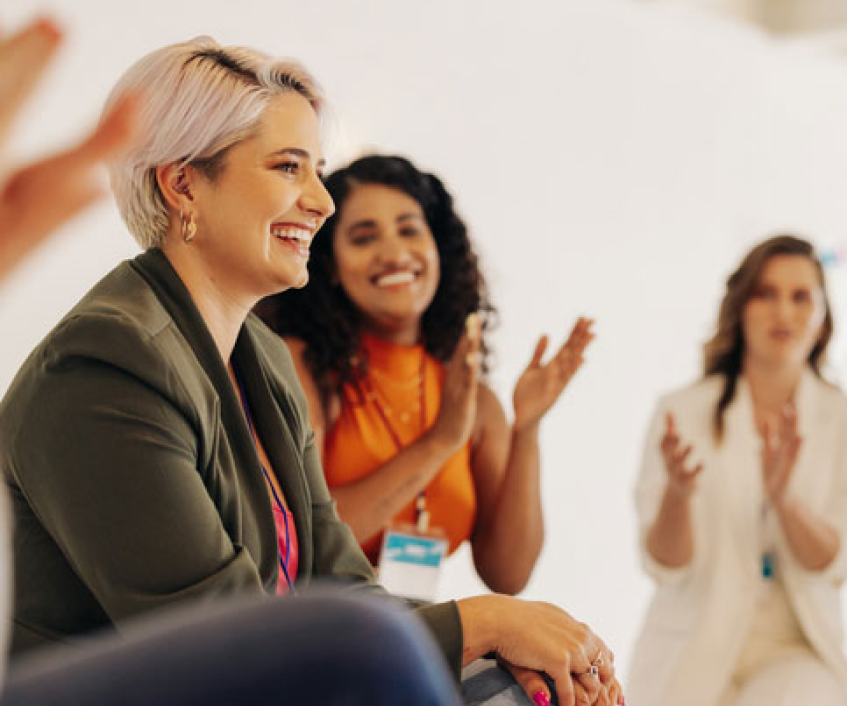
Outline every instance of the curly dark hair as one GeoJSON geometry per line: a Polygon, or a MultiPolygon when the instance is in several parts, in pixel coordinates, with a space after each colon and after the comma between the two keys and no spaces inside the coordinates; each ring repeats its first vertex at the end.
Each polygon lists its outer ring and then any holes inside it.
{"type": "Polygon", "coordinates": [[[361,158],[329,175],[324,182],[338,209],[312,244],[309,266],[309,283],[302,289],[293,289],[264,299],[255,311],[279,335],[297,337],[305,342],[305,361],[316,381],[324,403],[346,384],[358,382],[367,371],[367,362],[359,355],[361,315],[335,278],[333,237],[346,200],[358,184],[378,184],[398,189],[419,202],[435,241],[440,261],[440,280],[432,301],[422,317],[422,342],[426,351],[442,363],[450,359],[462,335],[466,318],[472,312],[478,312],[482,325],[482,371],[487,373],[490,353],[484,334],[493,325],[496,312],[489,300],[486,284],[463,222],[454,210],[452,197],[437,176],[419,170],[408,160],[399,156],[372,155],[361,158]]]}

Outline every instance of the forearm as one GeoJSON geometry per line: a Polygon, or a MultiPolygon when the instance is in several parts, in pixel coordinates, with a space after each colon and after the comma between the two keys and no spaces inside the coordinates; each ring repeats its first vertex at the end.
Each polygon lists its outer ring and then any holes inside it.
{"type": "Polygon", "coordinates": [[[694,543],[691,517],[690,496],[677,493],[669,483],[665,491],[655,520],[646,536],[646,547],[651,556],[662,565],[672,568],[681,568],[690,563],[694,554],[694,543]]]}
{"type": "Polygon", "coordinates": [[[332,489],[332,494],[337,503],[340,516],[351,528],[357,540],[361,543],[369,539],[385,528],[402,509],[427,487],[454,451],[430,434],[426,434],[416,442],[403,449],[389,461],[358,481],[332,489]]]}
{"type": "Polygon", "coordinates": [[[819,571],[825,569],[837,555],[840,548],[840,539],[836,530],[822,519],[818,517],[803,503],[796,499],[787,499],[782,502],[776,503],[774,507],[788,544],[794,556],[803,567],[811,571],[819,571]]]}
{"type": "Polygon", "coordinates": [[[524,588],[538,559],[544,539],[543,516],[540,489],[540,453],[538,439],[538,424],[520,431],[513,429],[505,476],[495,509],[479,527],[473,538],[474,560],[481,577],[492,590],[502,593],[515,594],[524,588]]]}

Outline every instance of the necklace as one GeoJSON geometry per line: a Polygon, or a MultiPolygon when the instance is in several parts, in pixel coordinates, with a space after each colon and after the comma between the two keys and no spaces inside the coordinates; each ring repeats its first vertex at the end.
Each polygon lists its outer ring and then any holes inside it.
{"type": "Polygon", "coordinates": [[[395,447],[398,452],[405,447],[397,430],[391,420],[396,418],[403,424],[409,424],[412,419],[412,413],[418,412],[419,420],[419,429],[422,433],[426,426],[425,373],[425,355],[422,351],[419,367],[419,371],[414,381],[418,388],[417,399],[413,405],[411,411],[403,410],[396,414],[394,409],[389,405],[385,397],[374,384],[372,377],[375,370],[368,369],[362,381],[366,399],[372,402],[382,423],[392,440],[395,447]]]}
{"type": "MultiPolygon", "coordinates": [[[[384,425],[391,430],[392,440],[397,447],[398,440],[393,432],[397,431],[391,426],[390,420],[395,419],[404,425],[408,425],[412,420],[412,414],[416,412],[420,413],[423,409],[419,398],[412,404],[411,411],[403,409],[397,414],[393,407],[389,404],[380,390],[371,384],[371,390],[366,392],[366,396],[369,401],[373,402],[376,407],[378,412],[383,420],[384,425]]],[[[420,382],[416,382],[420,387],[420,382]]]]}
{"type": "MultiPolygon", "coordinates": [[[[394,410],[388,405],[383,396],[379,394],[372,380],[372,373],[377,371],[369,369],[362,380],[366,399],[372,402],[383,425],[391,438],[398,454],[405,446],[391,420],[394,416],[394,410]]],[[[419,372],[415,381],[418,387],[418,398],[411,410],[419,412],[419,430],[421,434],[425,430],[427,417],[426,410],[425,387],[426,354],[422,350],[419,368],[419,372]]],[[[429,513],[426,508],[426,489],[418,493],[415,503],[417,529],[422,533],[427,532],[429,527],[429,513]]],[[[397,417],[401,423],[408,424],[411,420],[412,414],[403,410],[397,417]]]]}
{"type": "Polygon", "coordinates": [[[419,387],[421,383],[421,378],[423,374],[422,369],[415,377],[399,380],[375,368],[369,368],[367,373],[380,382],[380,386],[386,386],[400,392],[407,392],[416,387],[419,387]]]}

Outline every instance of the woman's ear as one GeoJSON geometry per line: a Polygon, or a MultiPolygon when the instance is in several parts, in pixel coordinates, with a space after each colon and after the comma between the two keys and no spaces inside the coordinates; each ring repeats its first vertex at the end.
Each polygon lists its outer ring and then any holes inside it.
{"type": "Polygon", "coordinates": [[[191,212],[190,204],[195,200],[192,191],[193,182],[197,177],[196,171],[189,166],[178,163],[173,163],[156,167],[155,172],[157,183],[166,203],[177,212],[191,212]]]}

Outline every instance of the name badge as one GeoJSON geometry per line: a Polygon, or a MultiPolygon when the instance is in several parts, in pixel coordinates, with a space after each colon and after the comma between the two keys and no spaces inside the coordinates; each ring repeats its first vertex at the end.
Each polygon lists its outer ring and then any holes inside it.
{"type": "Polygon", "coordinates": [[[389,592],[402,597],[429,604],[435,600],[442,563],[447,553],[448,545],[447,539],[437,535],[399,529],[395,527],[385,530],[379,561],[379,581],[389,592]]]}

